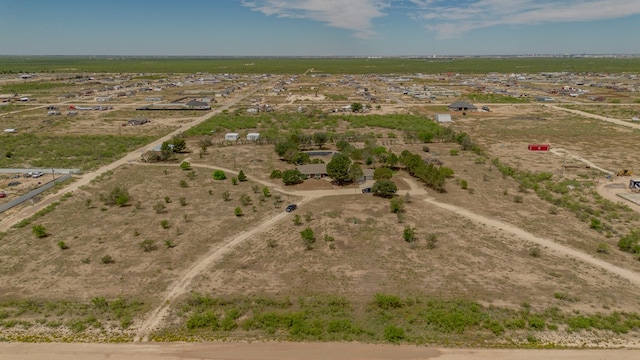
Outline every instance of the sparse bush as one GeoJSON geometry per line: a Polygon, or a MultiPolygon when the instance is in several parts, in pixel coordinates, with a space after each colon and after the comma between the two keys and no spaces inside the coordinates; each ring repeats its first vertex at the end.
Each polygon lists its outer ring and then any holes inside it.
{"type": "Polygon", "coordinates": [[[187,204],[187,202],[186,197],[180,197],[179,200],[180,205],[182,206],[186,206],[187,204]]]}
{"type": "Polygon", "coordinates": [[[248,180],[247,177],[243,171],[244,170],[240,170],[237,177],[237,180],[241,182],[244,182],[248,180]]]}
{"type": "Polygon", "coordinates": [[[618,247],[623,251],[631,253],[640,253],[640,229],[632,229],[630,233],[624,236],[620,239],[618,243],[618,247]]]}
{"type": "Polygon", "coordinates": [[[302,224],[301,219],[299,214],[295,214],[293,220],[293,224],[297,226],[302,224]]]}
{"type": "Polygon", "coordinates": [[[460,181],[460,185],[462,189],[468,189],[468,182],[464,179],[460,181]]]}
{"type": "Polygon", "coordinates": [[[428,250],[429,249],[434,249],[437,247],[437,243],[438,239],[436,234],[429,234],[427,237],[426,242],[428,250]]]}
{"type": "Polygon", "coordinates": [[[192,170],[187,173],[187,178],[191,180],[194,180],[196,177],[196,172],[192,170]]]}
{"type": "Polygon", "coordinates": [[[46,229],[43,225],[34,225],[32,228],[32,232],[35,237],[38,238],[43,238],[48,236],[49,235],[46,229]]]}
{"type": "Polygon", "coordinates": [[[130,197],[127,189],[123,186],[115,186],[108,195],[100,194],[101,201],[108,206],[118,205],[116,206],[122,207],[126,205],[129,201],[130,197]]]}
{"type": "Polygon", "coordinates": [[[520,204],[523,202],[523,197],[519,195],[515,195],[513,199],[514,202],[520,204]]]}
{"type": "Polygon", "coordinates": [[[170,225],[168,220],[162,220],[160,223],[161,227],[164,229],[166,229],[170,228],[170,225]]]}
{"type": "Polygon", "coordinates": [[[282,172],[281,170],[273,169],[270,175],[271,180],[272,179],[281,179],[282,177],[282,172]]]}
{"type": "Polygon", "coordinates": [[[260,192],[260,186],[258,185],[253,185],[252,188],[253,193],[256,194],[260,192]]]}
{"type": "Polygon", "coordinates": [[[308,250],[309,250],[313,249],[313,245],[315,242],[315,236],[313,230],[309,227],[307,227],[307,228],[300,232],[300,234],[308,250]]]}
{"type": "Polygon", "coordinates": [[[164,199],[165,203],[170,203],[172,202],[169,196],[165,196],[164,199]]]}
{"type": "Polygon", "coordinates": [[[450,149],[449,153],[450,153],[451,156],[455,156],[459,155],[459,149],[450,149]]]}
{"type": "Polygon", "coordinates": [[[237,185],[238,183],[238,178],[234,177],[231,178],[232,185],[237,185]]]}
{"type": "Polygon", "coordinates": [[[183,188],[187,188],[189,186],[186,180],[182,179],[181,181],[180,179],[179,186],[183,188]]]}
{"type": "Polygon", "coordinates": [[[534,246],[529,249],[529,255],[532,257],[537,258],[541,256],[541,251],[539,247],[538,246],[534,246]]]}
{"type": "Polygon", "coordinates": [[[591,218],[590,223],[590,228],[598,231],[602,231],[603,227],[602,223],[601,222],[598,218],[591,218]]]}
{"type": "Polygon", "coordinates": [[[240,197],[240,201],[243,206],[247,206],[251,204],[252,202],[252,201],[251,197],[247,194],[242,194],[240,197]]]}
{"type": "Polygon", "coordinates": [[[243,212],[241,208],[240,207],[236,207],[234,211],[235,216],[238,217],[239,217],[243,216],[243,212]]]}
{"type": "Polygon", "coordinates": [[[416,233],[416,229],[411,227],[411,226],[406,225],[403,231],[403,238],[405,242],[411,243],[415,242],[417,240],[416,233]]]}
{"type": "Polygon", "coordinates": [[[181,169],[185,171],[191,170],[191,164],[187,161],[182,161],[180,165],[181,169]]]}
{"type": "Polygon", "coordinates": [[[335,238],[334,237],[327,234],[325,234],[324,237],[324,241],[327,242],[331,242],[335,241],[335,238]]]}
{"type": "Polygon", "coordinates": [[[385,327],[384,332],[384,337],[386,341],[394,343],[398,343],[399,342],[405,338],[405,334],[404,330],[400,328],[393,325],[389,325],[385,327]]]}
{"type": "Polygon", "coordinates": [[[87,257],[88,258],[84,258],[80,261],[84,264],[89,264],[91,261],[91,259],[87,257]]]}
{"type": "Polygon", "coordinates": [[[149,252],[153,251],[157,249],[157,246],[155,245],[155,241],[150,239],[145,239],[147,240],[143,240],[139,245],[141,249],[145,252],[149,252]]]}
{"type": "Polygon", "coordinates": [[[69,248],[69,246],[63,241],[59,241],[57,244],[57,245],[61,250],[65,250],[69,248]]]}
{"type": "Polygon", "coordinates": [[[155,212],[159,214],[162,213],[166,212],[166,208],[165,204],[161,202],[157,202],[154,206],[153,209],[154,207],[155,212]]]}
{"type": "Polygon", "coordinates": [[[268,186],[267,188],[266,186],[262,188],[262,193],[265,198],[267,198],[271,196],[268,186]]]}
{"type": "Polygon", "coordinates": [[[602,242],[597,245],[596,253],[608,254],[609,252],[609,247],[607,243],[602,242]]]}
{"type": "Polygon", "coordinates": [[[167,241],[166,239],[164,243],[167,249],[168,248],[170,249],[175,247],[176,245],[172,240],[168,239],[167,241]]]}
{"type": "Polygon", "coordinates": [[[222,197],[224,201],[229,201],[230,199],[230,193],[229,191],[225,191],[222,193],[222,197]]]}
{"type": "Polygon", "coordinates": [[[111,264],[115,263],[115,261],[112,256],[108,255],[106,255],[101,258],[101,263],[104,264],[111,264]]]}
{"type": "Polygon", "coordinates": [[[401,197],[396,197],[390,200],[390,209],[391,213],[400,213],[403,211],[404,205],[404,201],[401,197]]]}
{"type": "Polygon", "coordinates": [[[309,210],[307,210],[304,215],[305,221],[307,223],[312,221],[313,219],[313,213],[309,210]]]}

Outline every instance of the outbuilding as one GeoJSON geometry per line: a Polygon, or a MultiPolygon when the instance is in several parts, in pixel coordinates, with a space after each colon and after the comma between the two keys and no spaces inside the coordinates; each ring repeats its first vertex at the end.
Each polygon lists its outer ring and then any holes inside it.
{"type": "Polygon", "coordinates": [[[248,133],[246,137],[247,140],[250,141],[257,141],[260,137],[260,133],[248,133]]]}
{"type": "Polygon", "coordinates": [[[225,141],[237,141],[239,139],[240,135],[237,133],[228,133],[226,134],[225,135],[225,141]]]}
{"type": "Polygon", "coordinates": [[[450,114],[436,114],[435,117],[436,122],[441,123],[449,123],[453,122],[450,114]]]}

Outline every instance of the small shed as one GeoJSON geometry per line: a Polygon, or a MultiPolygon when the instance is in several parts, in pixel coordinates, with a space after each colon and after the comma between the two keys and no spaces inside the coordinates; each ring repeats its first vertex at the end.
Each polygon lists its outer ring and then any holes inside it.
{"type": "Polygon", "coordinates": [[[240,135],[237,133],[227,133],[226,135],[225,133],[225,138],[223,138],[227,141],[237,141],[239,139],[240,135]]]}
{"type": "Polygon", "coordinates": [[[246,137],[247,140],[250,141],[257,141],[260,137],[260,133],[248,133],[246,137]]]}
{"type": "Polygon", "coordinates": [[[529,144],[528,146],[528,150],[531,151],[549,151],[550,149],[550,145],[548,144],[529,144]]]}
{"type": "Polygon", "coordinates": [[[3,132],[8,133],[16,133],[17,130],[14,128],[8,128],[3,130],[5,131],[3,132]]]}
{"type": "Polygon", "coordinates": [[[629,185],[629,189],[633,190],[634,191],[640,191],[640,179],[631,179],[629,185]]]}
{"type": "Polygon", "coordinates": [[[436,122],[441,123],[449,123],[453,122],[450,114],[436,114],[435,117],[436,122]]]}

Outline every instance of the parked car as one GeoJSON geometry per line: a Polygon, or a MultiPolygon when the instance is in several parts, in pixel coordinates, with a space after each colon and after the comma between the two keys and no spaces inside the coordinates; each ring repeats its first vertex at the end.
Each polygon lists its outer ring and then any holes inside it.
{"type": "Polygon", "coordinates": [[[37,171],[39,172],[34,172],[32,175],[33,178],[38,178],[44,175],[44,173],[42,172],[37,171]]]}
{"type": "Polygon", "coordinates": [[[287,212],[291,212],[294,211],[297,207],[297,205],[295,204],[290,204],[286,207],[285,211],[287,212]]]}
{"type": "Polygon", "coordinates": [[[0,194],[0,198],[4,198],[7,197],[7,193],[3,191],[1,191],[0,194]]]}
{"type": "Polygon", "coordinates": [[[482,109],[484,111],[490,112],[490,108],[487,106],[482,106],[481,110],[482,109]]]}
{"type": "Polygon", "coordinates": [[[7,185],[10,186],[17,186],[21,184],[19,181],[14,181],[12,182],[11,182],[7,185]]]}
{"type": "Polygon", "coordinates": [[[371,193],[372,189],[371,187],[365,187],[367,188],[363,188],[362,191],[363,195],[365,193],[371,193]]]}

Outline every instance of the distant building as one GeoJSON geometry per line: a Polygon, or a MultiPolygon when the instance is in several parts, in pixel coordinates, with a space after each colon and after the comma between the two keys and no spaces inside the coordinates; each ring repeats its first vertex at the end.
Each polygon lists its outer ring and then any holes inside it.
{"type": "Polygon", "coordinates": [[[453,122],[450,114],[436,114],[435,117],[435,121],[439,123],[449,123],[453,122]]]}
{"type": "Polygon", "coordinates": [[[235,141],[239,140],[240,135],[237,133],[228,133],[226,134],[225,135],[225,141],[235,141]]]}
{"type": "Polygon", "coordinates": [[[448,106],[449,109],[453,111],[473,111],[477,110],[477,107],[472,104],[469,103],[464,101],[456,101],[448,106]]]}
{"type": "Polygon", "coordinates": [[[246,139],[249,141],[257,141],[260,137],[260,133],[248,133],[246,139]]]}

